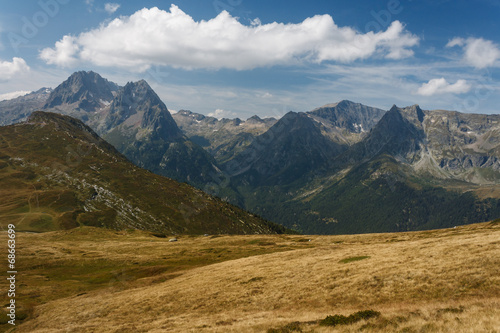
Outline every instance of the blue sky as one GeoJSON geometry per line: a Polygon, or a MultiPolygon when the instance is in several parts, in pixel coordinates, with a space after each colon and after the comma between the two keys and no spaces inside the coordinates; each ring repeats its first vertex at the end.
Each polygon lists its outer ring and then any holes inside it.
{"type": "Polygon", "coordinates": [[[196,112],[218,116],[247,118],[253,115],[280,117],[289,110],[305,111],[344,99],[386,109],[395,104],[402,106],[420,104],[423,109],[444,109],[475,113],[500,113],[500,0],[397,0],[319,1],[181,0],[173,1],[27,0],[0,3],[0,95],[56,86],[77,70],[92,70],[121,85],[129,81],[146,79],[171,110],[188,109],[196,112]]]}

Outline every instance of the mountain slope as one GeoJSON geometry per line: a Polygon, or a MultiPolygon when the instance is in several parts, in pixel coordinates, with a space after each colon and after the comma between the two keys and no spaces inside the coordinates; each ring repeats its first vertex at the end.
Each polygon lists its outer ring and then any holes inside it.
{"type": "Polygon", "coordinates": [[[422,123],[424,115],[421,109],[416,105],[408,108],[400,109],[394,106],[389,110],[363,140],[355,144],[341,156],[337,160],[352,164],[369,160],[377,155],[384,153],[394,156],[398,156],[407,159],[414,159],[416,153],[420,150],[425,139],[425,135],[422,123]]]}
{"type": "Polygon", "coordinates": [[[27,122],[0,128],[0,212],[2,224],[15,223],[18,230],[42,231],[73,228],[80,225],[87,225],[121,229],[133,228],[169,234],[183,233],[187,234],[250,233],[268,233],[283,230],[254,216],[191,187],[151,173],[133,165],[114,148],[79,120],[53,113],[34,112],[27,122]]]}
{"type": "Polygon", "coordinates": [[[330,159],[346,148],[341,145],[333,142],[322,134],[319,124],[304,113],[289,112],[283,117],[265,133],[259,136],[251,143],[249,147],[224,166],[225,170],[230,174],[253,186],[288,184],[302,178],[310,172],[317,172],[326,167],[330,159]]]}
{"type": "Polygon", "coordinates": [[[39,90],[26,95],[15,98],[15,99],[0,101],[0,126],[8,125],[25,120],[33,111],[41,109],[45,104],[50,95],[52,89],[48,88],[41,88],[39,90]]]}
{"type": "Polygon", "coordinates": [[[258,147],[246,155],[247,159],[241,154],[234,159],[242,167],[232,180],[237,183],[246,208],[264,217],[305,233],[335,234],[348,233],[407,231],[440,228],[485,221],[500,217],[499,133],[500,116],[469,115],[443,111],[425,111],[416,105],[405,108],[392,107],[369,132],[365,132],[359,142],[349,145],[345,143],[340,151],[332,149],[325,140],[335,141],[328,134],[328,124],[308,115],[293,115],[305,130],[299,135],[293,135],[295,126],[293,121],[288,121],[276,135],[269,134],[259,147],[256,142],[249,147],[258,147]],[[308,164],[307,172],[298,173],[301,177],[290,177],[276,178],[282,168],[291,165],[296,167],[308,164]],[[328,154],[317,154],[324,157],[321,166],[315,165],[314,151],[322,146],[328,154]],[[303,145],[287,146],[286,137],[292,138],[301,137],[303,145]],[[308,139],[315,132],[314,139],[308,139]]]}
{"type": "Polygon", "coordinates": [[[134,163],[157,174],[169,177],[179,181],[184,181],[201,187],[210,182],[220,174],[214,159],[200,147],[186,138],[176,124],[167,108],[158,96],[145,81],[141,80],[137,82],[130,82],[118,92],[109,106],[101,110],[91,123],[103,137],[134,163]]]}
{"type": "MultiPolygon", "coordinates": [[[[499,187],[495,168],[497,156],[485,156],[479,149],[475,151],[464,149],[472,140],[455,140],[463,131],[453,129],[454,125],[448,126],[443,130],[438,128],[438,119],[442,119],[444,112],[423,111],[417,105],[405,108],[392,107],[362,141],[352,146],[334,160],[330,176],[319,179],[298,191],[298,195],[283,202],[283,207],[277,212],[267,207],[267,213],[259,212],[268,218],[287,224],[293,217],[296,228],[309,233],[350,233],[419,230],[446,227],[490,220],[500,216],[500,196],[478,196],[487,189],[489,193],[495,193],[499,187]],[[458,160],[483,161],[483,165],[475,165],[471,162],[460,168],[468,173],[485,174],[489,175],[489,183],[478,177],[465,181],[463,174],[449,172],[445,159],[458,160]],[[300,215],[300,210],[308,213],[300,215]]],[[[482,131],[473,135],[482,137],[496,130],[496,116],[491,116],[489,122],[480,121],[482,131]]],[[[464,121],[467,116],[449,112],[447,116],[453,115],[463,120],[455,123],[459,126],[468,126],[477,130],[478,124],[464,121]]],[[[490,148],[489,153],[494,153],[496,148],[492,143],[482,140],[483,145],[490,148]]]]}

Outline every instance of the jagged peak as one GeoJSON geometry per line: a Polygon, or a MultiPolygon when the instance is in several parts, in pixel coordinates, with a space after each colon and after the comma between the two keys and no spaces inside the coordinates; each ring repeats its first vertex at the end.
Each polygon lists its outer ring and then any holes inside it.
{"type": "Polygon", "coordinates": [[[142,79],[138,81],[131,81],[127,82],[124,88],[133,89],[141,88],[149,90],[152,90],[151,86],[148,84],[146,80],[142,79]]]}
{"type": "Polygon", "coordinates": [[[400,108],[395,104],[392,104],[394,105],[390,108],[389,112],[395,112],[395,111],[399,112],[400,108]]]}
{"type": "Polygon", "coordinates": [[[62,83],[67,82],[67,83],[71,82],[80,81],[91,80],[95,81],[100,80],[108,82],[108,80],[104,79],[101,75],[95,72],[91,71],[77,71],[70,75],[67,80],[62,83]]]}
{"type": "Polygon", "coordinates": [[[137,87],[142,87],[146,89],[150,89],[152,90],[151,86],[150,86],[146,80],[142,79],[141,80],[134,82],[130,82],[130,84],[132,84],[137,87]]]}
{"type": "Polygon", "coordinates": [[[103,104],[101,101],[111,101],[113,98],[113,93],[119,89],[118,85],[105,79],[95,72],[89,71],[80,71],[74,73],[52,91],[46,103],[43,108],[48,109],[54,108],[66,104],[70,105],[76,103],[76,105],[71,106],[70,110],[78,109],[88,111],[94,111],[103,104]]]}
{"type": "Polygon", "coordinates": [[[419,123],[423,122],[425,115],[425,114],[418,104],[414,104],[414,105],[401,108],[400,108],[395,105],[391,108],[389,112],[397,112],[409,119],[412,120],[418,120],[419,123]]]}

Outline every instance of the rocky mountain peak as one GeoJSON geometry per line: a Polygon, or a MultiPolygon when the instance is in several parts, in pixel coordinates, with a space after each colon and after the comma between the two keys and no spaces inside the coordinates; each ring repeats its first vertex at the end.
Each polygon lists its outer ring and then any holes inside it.
{"type": "Polygon", "coordinates": [[[333,126],[346,129],[354,133],[364,132],[370,130],[382,117],[385,111],[377,108],[369,107],[359,103],[355,103],[347,100],[343,100],[337,103],[328,104],[307,113],[309,114],[324,119],[332,123],[333,126]]]}
{"type": "Polygon", "coordinates": [[[94,111],[113,99],[113,92],[119,89],[117,85],[103,78],[98,74],[91,71],[87,72],[83,71],[79,71],[74,73],[65,81],[52,91],[43,109],[48,109],[57,108],[61,106],[70,105],[69,108],[77,111],[82,110],[87,112],[94,111]]]}
{"type": "Polygon", "coordinates": [[[391,108],[389,112],[398,112],[405,118],[413,124],[418,127],[421,127],[422,122],[424,121],[425,115],[423,111],[419,106],[420,105],[414,104],[416,105],[408,106],[410,107],[399,108],[395,105],[391,108]]]}
{"type": "Polygon", "coordinates": [[[152,136],[152,139],[159,138],[166,140],[181,137],[182,134],[171,115],[166,106],[145,80],[141,80],[136,82],[129,82],[121,89],[117,93],[110,106],[109,113],[105,121],[105,130],[108,131],[113,128],[122,124],[137,128],[148,129],[152,136]]]}

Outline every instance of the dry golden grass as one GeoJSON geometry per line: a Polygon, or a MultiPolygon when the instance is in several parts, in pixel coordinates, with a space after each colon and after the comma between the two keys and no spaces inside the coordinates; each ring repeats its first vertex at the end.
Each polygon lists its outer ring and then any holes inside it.
{"type": "Polygon", "coordinates": [[[484,223],[452,229],[411,233],[340,236],[259,236],[185,237],[174,243],[142,233],[106,232],[99,238],[94,229],[88,229],[42,234],[24,234],[19,240],[24,252],[19,261],[25,261],[26,290],[39,293],[44,304],[34,306],[33,314],[14,332],[266,332],[272,328],[287,333],[286,326],[291,323],[305,332],[500,332],[500,223],[484,223]],[[327,327],[319,325],[318,321],[334,314],[348,315],[366,309],[378,310],[382,316],[345,326],[327,327]],[[35,280],[36,275],[50,275],[52,270],[57,270],[57,262],[75,267],[74,282],[67,276],[59,281],[35,280]],[[106,261],[111,270],[122,265],[124,273],[108,282],[99,261],[106,261]],[[83,281],[101,273],[103,282],[92,285],[83,281]],[[77,266],[99,267],[98,273],[89,271],[85,277],[77,266]],[[32,267],[34,258],[40,264],[52,262],[45,267],[32,267]],[[150,271],[143,271],[148,267],[156,267],[150,271]]]}

